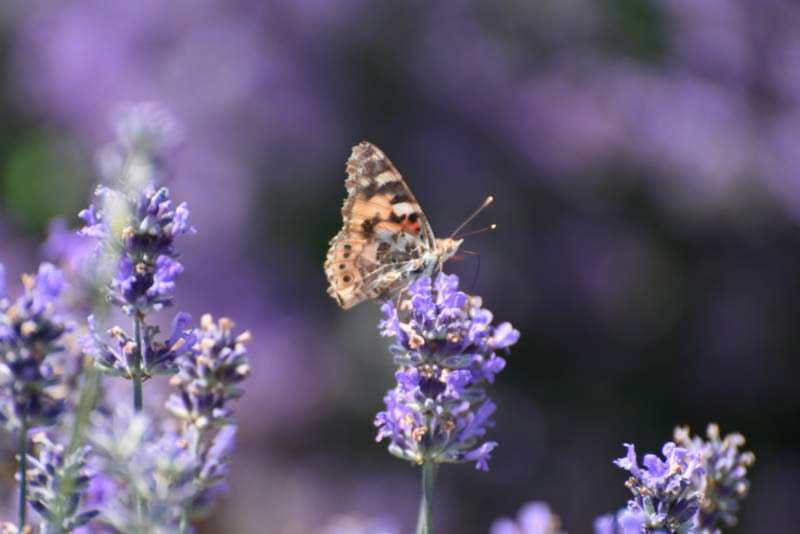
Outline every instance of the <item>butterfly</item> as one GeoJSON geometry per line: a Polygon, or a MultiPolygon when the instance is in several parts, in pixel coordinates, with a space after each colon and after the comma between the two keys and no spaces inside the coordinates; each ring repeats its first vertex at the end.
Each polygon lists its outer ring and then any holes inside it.
{"type": "MultiPolygon", "coordinates": [[[[456,253],[464,239],[437,239],[423,211],[399,172],[385,154],[376,146],[366,141],[354,146],[346,165],[347,177],[345,183],[348,195],[342,208],[343,227],[331,241],[324,266],[329,285],[328,292],[342,308],[348,309],[367,299],[389,299],[419,278],[431,275],[456,253]]],[[[490,196],[483,207],[492,201],[490,196]]]]}

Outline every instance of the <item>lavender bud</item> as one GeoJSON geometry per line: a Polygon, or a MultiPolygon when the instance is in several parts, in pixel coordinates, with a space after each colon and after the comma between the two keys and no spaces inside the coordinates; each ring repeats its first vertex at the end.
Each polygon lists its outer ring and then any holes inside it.
{"type": "Polygon", "coordinates": [[[177,417],[201,428],[208,426],[220,426],[232,423],[232,412],[228,402],[239,397],[243,394],[239,384],[250,374],[247,346],[251,338],[249,332],[238,334],[234,333],[234,324],[230,319],[222,318],[215,323],[210,313],[201,318],[201,326],[196,332],[195,350],[183,352],[176,360],[178,371],[171,379],[170,383],[178,389],[178,393],[171,395],[167,403],[168,410],[177,417]]]}
{"type": "MultiPolygon", "coordinates": [[[[58,384],[60,380],[49,360],[51,355],[62,350],[63,335],[70,329],[63,318],[56,312],[56,301],[65,285],[60,270],[48,263],[42,263],[36,275],[23,275],[24,293],[12,303],[8,298],[0,298],[0,422],[11,431],[19,429],[24,418],[29,426],[48,426],[54,424],[64,410],[64,400],[54,395],[52,386],[58,384]]],[[[0,267],[0,289],[5,292],[5,280],[0,267]]]]}
{"type": "Polygon", "coordinates": [[[713,534],[723,527],[734,527],[737,523],[737,514],[742,500],[746,497],[749,489],[749,482],[746,477],[748,469],[755,463],[755,456],[752,452],[739,450],[746,441],[740,433],[731,433],[721,439],[718,425],[712,423],[707,426],[707,441],[698,436],[691,437],[689,427],[676,427],[673,437],[677,443],[702,457],[705,471],[701,486],[702,496],[701,504],[698,514],[698,522],[701,534],[713,534]]]}
{"type": "Polygon", "coordinates": [[[69,532],[86,524],[99,514],[96,510],[79,511],[81,500],[91,478],[86,468],[86,462],[89,451],[88,447],[80,448],[72,452],[66,452],[63,446],[55,444],[43,433],[38,433],[33,438],[33,442],[38,451],[36,455],[27,455],[29,466],[26,477],[28,484],[28,500],[33,508],[42,516],[45,532],[69,532]]]}

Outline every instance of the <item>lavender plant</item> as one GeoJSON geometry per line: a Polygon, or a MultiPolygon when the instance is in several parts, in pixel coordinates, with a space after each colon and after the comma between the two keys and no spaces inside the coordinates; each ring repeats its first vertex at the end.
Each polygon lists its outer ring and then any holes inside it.
{"type": "Polygon", "coordinates": [[[52,264],[42,263],[36,275],[23,275],[24,293],[13,302],[7,297],[4,270],[0,264],[0,422],[8,430],[18,434],[19,530],[23,530],[26,524],[27,498],[28,429],[34,426],[43,427],[54,425],[65,409],[64,399],[56,396],[53,387],[61,380],[51,363],[51,356],[62,349],[61,344],[65,333],[69,328],[64,319],[57,313],[55,301],[63,289],[63,276],[52,264]]]}
{"type": "Polygon", "coordinates": [[[215,323],[210,315],[204,315],[198,334],[197,350],[184,353],[176,362],[180,370],[170,381],[177,390],[167,401],[167,408],[181,422],[178,429],[160,429],[148,415],[118,408],[111,416],[97,416],[92,440],[99,452],[101,469],[117,481],[118,490],[110,501],[104,519],[120,532],[187,532],[191,522],[207,513],[214,498],[223,490],[236,430],[229,401],[240,397],[243,391],[238,385],[250,374],[246,345],[250,338],[249,332],[235,334],[233,322],[224,317],[215,323]]]}
{"type": "Polygon", "coordinates": [[[116,342],[114,349],[98,335],[90,318],[92,333],[87,349],[102,372],[130,379],[133,385],[133,404],[136,411],[142,410],[142,382],[156,374],[169,374],[175,371],[174,359],[194,343],[188,330],[189,315],[178,313],[172,326],[178,328],[166,342],[157,341],[158,328],[146,323],[148,314],[173,304],[176,279],[183,269],[175,244],[176,237],[195,232],[188,221],[189,211],[185,203],[175,205],[167,188],[160,185],[166,173],[161,161],[162,153],[176,142],[179,128],[174,118],[166,111],[153,104],[141,104],[131,108],[119,118],[117,125],[117,141],[105,149],[100,158],[101,173],[107,184],[98,186],[96,193],[100,200],[99,207],[91,205],[79,214],[85,225],[80,233],[98,240],[98,249],[115,270],[106,288],[109,301],[133,318],[132,333],[127,333],[119,326],[109,332],[116,342]]]}
{"type": "Polygon", "coordinates": [[[134,319],[132,333],[117,325],[102,334],[93,315],[88,318],[89,332],[84,347],[102,374],[130,379],[133,383],[133,409],[117,406],[103,407],[93,415],[89,439],[97,451],[96,466],[104,481],[100,521],[117,532],[191,532],[192,522],[207,513],[216,495],[222,492],[236,432],[231,401],[242,396],[241,383],[250,373],[246,346],[252,336],[247,332],[235,333],[233,321],[224,317],[215,322],[210,314],[204,315],[199,328],[194,328],[189,314],[176,313],[169,336],[161,341],[158,327],[149,323],[151,314],[173,304],[176,277],[183,271],[174,242],[177,236],[195,232],[189,223],[186,203],[175,206],[167,189],[159,184],[165,174],[159,155],[171,144],[178,126],[167,112],[148,104],[134,107],[119,120],[117,142],[106,149],[101,160],[102,175],[112,184],[99,186],[100,208],[91,206],[80,214],[86,224],[80,233],[97,240],[98,257],[105,258],[113,267],[106,289],[109,302],[134,319]],[[176,389],[165,405],[175,419],[160,420],[142,410],[142,382],[156,375],[173,375],[169,383],[176,389]]]}
{"type": "Polygon", "coordinates": [[[487,470],[491,453],[498,443],[483,439],[497,405],[487,398],[486,387],[505,366],[505,360],[495,352],[507,349],[519,339],[519,333],[508,323],[492,326],[492,312],[483,308],[480,297],[470,296],[458,290],[458,277],[441,273],[434,279],[427,276],[416,281],[395,301],[389,301],[382,306],[383,318],[379,325],[381,335],[395,339],[390,349],[399,368],[395,375],[398,384],[384,397],[385,409],[376,416],[375,424],[378,428],[377,441],[389,438],[389,453],[422,467],[422,495],[417,533],[433,532],[431,502],[433,495],[436,468],[438,464],[474,462],[477,469],[487,470]]]}
{"type": "Polygon", "coordinates": [[[710,424],[707,430],[707,441],[697,436],[691,437],[687,427],[676,427],[673,442],[668,442],[662,447],[663,460],[652,454],[645,455],[642,468],[638,464],[634,446],[626,443],[627,456],[615,461],[616,465],[630,472],[632,476],[625,484],[635,496],[628,503],[627,508],[614,515],[609,514],[596,519],[594,526],[595,534],[722,534],[722,528],[734,526],[741,501],[747,495],[749,483],[745,475],[756,459],[752,452],[739,450],[745,441],[741,434],[733,433],[721,440],[718,425],[710,424]]]}

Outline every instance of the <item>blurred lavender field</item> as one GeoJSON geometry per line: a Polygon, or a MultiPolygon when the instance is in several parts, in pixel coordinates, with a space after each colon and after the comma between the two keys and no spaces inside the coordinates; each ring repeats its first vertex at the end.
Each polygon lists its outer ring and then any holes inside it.
{"type": "MultiPolygon", "coordinates": [[[[498,199],[483,219],[498,224],[496,232],[468,238],[463,247],[480,253],[480,269],[472,256],[447,266],[503,320],[510,320],[523,334],[492,394],[499,407],[492,435],[499,443],[488,474],[463,466],[443,466],[437,490],[438,520],[444,533],[484,533],[496,516],[513,516],[525,501],[546,500],[572,534],[591,531],[592,518],[620,507],[628,496],[622,472],[611,463],[631,440],[653,451],[682,423],[701,431],[708,420],[743,433],[758,456],[737,533],[783,532],[796,522],[792,503],[800,497],[798,337],[800,282],[800,5],[790,0],[523,0],[424,2],[202,0],[198,1],[4,0],[0,9],[0,253],[10,279],[35,268],[51,217],[63,217],[73,228],[95,181],[92,156],[112,135],[109,117],[126,102],[155,99],[173,110],[182,123],[185,141],[171,160],[173,195],[189,202],[198,233],[181,244],[186,268],[177,293],[188,312],[229,315],[254,333],[248,393],[237,408],[241,429],[228,495],[199,531],[305,533],[355,522],[347,513],[412,529],[416,511],[419,473],[375,444],[372,420],[393,380],[393,364],[376,329],[378,307],[371,303],[343,313],[327,295],[322,263],[327,242],[339,228],[345,161],[351,146],[365,138],[382,147],[403,172],[439,235],[446,236],[487,193],[498,199]]],[[[14,476],[11,464],[2,466],[3,481],[14,476]]]]}

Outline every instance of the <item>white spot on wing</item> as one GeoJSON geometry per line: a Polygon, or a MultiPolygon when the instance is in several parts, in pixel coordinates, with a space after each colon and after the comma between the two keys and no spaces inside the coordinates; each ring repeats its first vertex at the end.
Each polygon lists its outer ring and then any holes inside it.
{"type": "Polygon", "coordinates": [[[375,180],[378,186],[382,186],[388,183],[392,182],[397,181],[396,177],[390,172],[384,172],[376,176],[375,180]]]}
{"type": "Polygon", "coordinates": [[[412,203],[408,202],[400,202],[392,206],[394,212],[397,216],[410,215],[416,211],[416,205],[412,203]]]}

